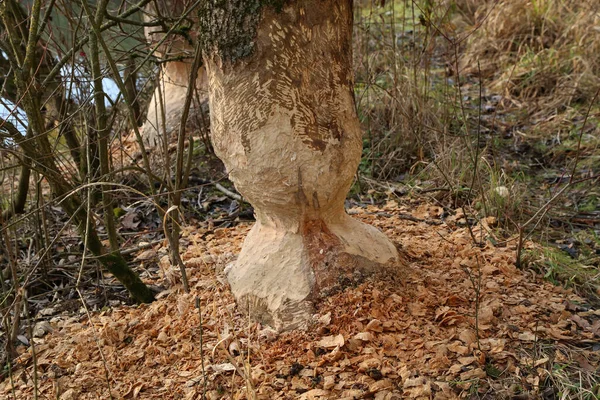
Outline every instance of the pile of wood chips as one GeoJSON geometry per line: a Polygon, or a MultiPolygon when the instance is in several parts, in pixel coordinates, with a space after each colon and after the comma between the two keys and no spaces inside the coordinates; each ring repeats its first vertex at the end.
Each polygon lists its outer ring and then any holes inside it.
{"type": "MultiPolygon", "coordinates": [[[[320,305],[313,329],[308,332],[279,333],[251,321],[237,308],[221,270],[234,259],[250,226],[242,225],[229,229],[190,229],[184,232],[189,243],[184,255],[192,289],[191,294],[182,293],[177,268],[170,266],[164,247],[157,251],[166,255],[159,261],[166,280],[176,284],[151,305],[118,308],[91,314],[55,317],[50,321],[54,331],[36,342],[38,398],[83,399],[122,399],[245,399],[440,399],[467,398],[474,395],[491,399],[522,395],[542,398],[550,383],[553,366],[576,365],[581,371],[597,372],[600,353],[600,311],[578,306],[583,301],[574,294],[515,267],[515,241],[493,247],[486,221],[472,230],[476,239],[483,238],[483,248],[475,244],[460,212],[441,221],[442,208],[424,204],[413,210],[391,201],[384,208],[351,209],[353,216],[378,227],[401,246],[407,264],[400,269],[401,282],[372,279],[327,299],[320,305]]],[[[33,399],[34,381],[32,349],[23,347],[12,378],[0,384],[0,398],[33,399]]]]}

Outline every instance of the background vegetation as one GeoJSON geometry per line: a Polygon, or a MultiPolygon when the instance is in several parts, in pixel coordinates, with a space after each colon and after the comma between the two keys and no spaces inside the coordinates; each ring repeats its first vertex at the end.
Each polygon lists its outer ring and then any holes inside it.
{"type": "Polygon", "coordinates": [[[594,1],[511,1],[387,1],[377,4],[362,2],[356,13],[355,65],[357,102],[365,133],[364,155],[360,170],[363,179],[357,181],[357,192],[374,191],[371,196],[418,196],[436,202],[450,211],[460,209],[475,224],[487,218],[500,242],[533,237],[549,245],[547,254],[519,254],[516,261],[526,268],[532,268],[549,278],[574,286],[596,301],[598,297],[599,197],[599,115],[600,63],[597,56],[600,34],[598,27],[600,6],[594,1]]]}

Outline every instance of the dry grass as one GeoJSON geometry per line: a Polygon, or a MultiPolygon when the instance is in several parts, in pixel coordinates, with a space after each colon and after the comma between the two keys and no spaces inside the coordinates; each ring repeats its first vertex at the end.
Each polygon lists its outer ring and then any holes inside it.
{"type": "Polygon", "coordinates": [[[443,134],[447,110],[440,98],[438,90],[446,84],[432,72],[434,59],[439,56],[439,37],[431,27],[422,23],[423,11],[418,5],[405,0],[386,1],[384,7],[379,7],[368,1],[363,1],[357,8],[355,19],[354,51],[357,105],[365,134],[365,155],[361,171],[379,179],[398,180],[407,171],[411,170],[430,157],[438,135],[443,134]]]}
{"type": "Polygon", "coordinates": [[[416,188],[446,187],[436,197],[449,206],[465,205],[477,208],[485,216],[495,216],[513,226],[531,217],[546,199],[526,199],[534,194],[525,190],[531,177],[527,157],[533,159],[544,168],[562,168],[563,175],[578,163],[577,174],[594,174],[599,142],[595,134],[598,108],[592,108],[587,127],[582,126],[584,116],[600,85],[600,3],[594,0],[502,0],[453,0],[423,1],[397,0],[377,2],[367,0],[358,3],[355,19],[355,66],[357,103],[365,135],[365,150],[360,172],[377,179],[400,182],[416,188]],[[497,188],[507,188],[511,195],[510,201],[497,196],[497,188]],[[498,97],[494,104],[490,104],[490,97],[498,97]],[[521,209],[523,204],[532,204],[528,209],[521,209]]]}
{"type": "MultiPolygon", "coordinates": [[[[474,221],[493,215],[498,224],[495,228],[500,237],[506,237],[529,221],[524,233],[548,242],[572,238],[578,230],[590,229],[590,219],[577,226],[573,225],[582,210],[597,218],[600,134],[599,130],[600,103],[593,101],[600,87],[600,4],[595,0],[389,0],[382,2],[366,0],[357,3],[354,53],[357,103],[365,135],[365,149],[360,173],[379,180],[393,181],[386,187],[404,186],[397,193],[423,193],[442,206],[452,208],[463,207],[474,221]],[[572,179],[581,183],[565,188],[572,179]],[[549,203],[558,191],[564,194],[549,203]]],[[[576,271],[561,282],[577,281],[579,275],[576,271]]],[[[582,260],[573,259],[574,263],[585,264],[582,260]]]]}
{"type": "Polygon", "coordinates": [[[500,1],[485,1],[475,9],[471,1],[464,1],[461,7],[463,18],[480,27],[469,37],[462,60],[465,73],[476,73],[478,61],[481,66],[481,73],[484,78],[491,81],[491,89],[509,98],[517,107],[525,109],[530,116],[542,109],[547,113],[563,110],[573,105],[589,102],[600,84],[600,4],[595,0],[572,0],[568,1],[548,0],[504,0],[500,1]]]}

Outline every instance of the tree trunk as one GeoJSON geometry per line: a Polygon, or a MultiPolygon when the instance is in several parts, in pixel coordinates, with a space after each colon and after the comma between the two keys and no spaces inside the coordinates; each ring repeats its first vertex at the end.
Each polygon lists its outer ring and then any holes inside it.
{"type": "Polygon", "coordinates": [[[130,55],[127,61],[125,73],[125,78],[124,82],[128,93],[129,98],[133,100],[131,105],[134,115],[137,126],[141,126],[141,114],[139,97],[138,96],[137,83],[136,62],[134,57],[130,55]]]}
{"type": "Polygon", "coordinates": [[[216,154],[222,159],[236,188],[254,206],[257,221],[245,241],[239,257],[226,274],[239,305],[259,320],[281,330],[306,327],[318,300],[362,279],[366,275],[399,265],[397,249],[386,236],[375,228],[353,219],[346,214],[344,204],[361,156],[362,138],[355,107],[351,64],[352,4],[351,0],[304,0],[290,1],[238,0],[218,1],[203,2],[199,14],[209,87],[212,138],[216,154]]]}
{"type": "MultiPolygon", "coordinates": [[[[159,45],[155,53],[158,58],[166,61],[161,63],[156,89],[149,105],[146,121],[143,125],[142,130],[145,141],[151,146],[155,146],[163,144],[161,139],[166,133],[167,139],[175,136],[178,132],[186,95],[191,66],[193,61],[194,48],[191,42],[192,37],[184,37],[181,33],[173,35],[159,45]]],[[[178,0],[163,0],[154,2],[147,7],[144,17],[147,22],[156,21],[175,21],[187,14],[191,17],[196,15],[196,11],[187,8],[189,2],[178,0]]],[[[196,89],[199,94],[198,98],[200,102],[194,101],[191,106],[190,115],[207,112],[207,82],[205,70],[202,66],[198,71],[196,83],[196,89]]],[[[170,27],[165,23],[163,27],[146,27],[145,32],[150,45],[154,48],[165,36],[164,31],[170,27]]],[[[186,125],[186,129],[197,129],[197,119],[189,118],[186,125]]],[[[190,18],[184,18],[187,22],[190,18]]]]}
{"type": "Polygon", "coordinates": [[[17,214],[22,214],[25,210],[29,189],[31,170],[31,162],[25,156],[21,162],[21,166],[16,194],[8,208],[1,213],[0,226],[17,214]]]}

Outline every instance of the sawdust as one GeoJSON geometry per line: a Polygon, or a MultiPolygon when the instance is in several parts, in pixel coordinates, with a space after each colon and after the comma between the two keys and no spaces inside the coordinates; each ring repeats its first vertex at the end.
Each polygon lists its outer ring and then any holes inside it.
{"type": "MultiPolygon", "coordinates": [[[[280,334],[248,320],[235,304],[221,270],[234,259],[250,226],[244,225],[226,229],[187,229],[184,233],[189,244],[183,255],[193,292],[184,295],[178,284],[178,272],[164,259],[160,262],[165,280],[175,284],[150,305],[112,309],[81,317],[60,316],[50,320],[53,332],[35,342],[39,398],[82,399],[111,398],[164,399],[216,399],[388,399],[421,398],[448,399],[489,394],[541,394],[554,362],[576,362],[589,372],[597,371],[599,354],[600,311],[577,307],[583,301],[569,291],[552,285],[514,266],[515,240],[502,243],[488,240],[487,223],[472,228],[475,238],[483,238],[484,246],[475,246],[459,212],[441,222],[442,209],[428,205],[413,209],[391,202],[382,208],[352,209],[350,214],[378,227],[398,243],[407,261],[400,280],[370,281],[332,296],[320,305],[311,331],[280,334]],[[575,361],[566,360],[574,347],[579,349],[575,361]],[[399,216],[414,215],[413,221],[399,216]]],[[[0,384],[0,397],[34,398],[32,349],[23,347],[11,383],[8,379],[0,384]]]]}

